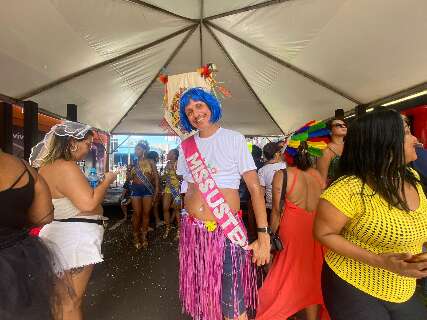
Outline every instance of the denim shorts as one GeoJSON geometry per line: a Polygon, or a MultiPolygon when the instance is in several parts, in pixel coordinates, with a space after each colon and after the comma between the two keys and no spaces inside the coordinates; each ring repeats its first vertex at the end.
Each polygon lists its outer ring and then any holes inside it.
{"type": "MultiPolygon", "coordinates": [[[[235,256],[238,261],[242,261],[245,257],[246,253],[240,246],[233,245],[229,239],[226,239],[224,249],[223,273],[222,276],[222,293],[221,304],[224,317],[230,318],[232,319],[244,313],[246,310],[244,298],[244,289],[241,277],[241,270],[236,270],[236,279],[233,278],[233,272],[232,245],[235,252],[235,256]]],[[[242,263],[234,263],[239,269],[242,263]]]]}
{"type": "Polygon", "coordinates": [[[153,196],[153,193],[143,184],[131,184],[130,187],[131,193],[131,197],[142,197],[153,196]]]}

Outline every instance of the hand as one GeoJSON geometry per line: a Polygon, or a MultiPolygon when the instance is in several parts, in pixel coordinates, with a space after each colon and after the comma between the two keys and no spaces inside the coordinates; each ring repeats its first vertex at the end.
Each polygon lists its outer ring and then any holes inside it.
{"type": "Polygon", "coordinates": [[[249,245],[250,249],[254,251],[253,252],[252,262],[257,264],[257,266],[261,266],[266,264],[269,263],[270,259],[270,238],[269,234],[265,233],[258,233],[258,239],[249,245]]]}
{"type": "Polygon", "coordinates": [[[115,172],[106,172],[104,176],[104,180],[107,181],[108,184],[110,184],[115,181],[117,177],[117,173],[115,172]]]}
{"type": "Polygon", "coordinates": [[[159,192],[157,191],[155,191],[154,195],[153,193],[152,201],[152,205],[154,205],[157,201],[159,198],[159,192]]]}
{"type": "Polygon", "coordinates": [[[386,253],[384,254],[380,254],[379,257],[380,260],[379,267],[403,276],[420,279],[421,278],[427,277],[427,262],[419,262],[411,263],[405,261],[411,259],[412,255],[408,253],[403,253],[399,254],[395,253],[386,253]]]}

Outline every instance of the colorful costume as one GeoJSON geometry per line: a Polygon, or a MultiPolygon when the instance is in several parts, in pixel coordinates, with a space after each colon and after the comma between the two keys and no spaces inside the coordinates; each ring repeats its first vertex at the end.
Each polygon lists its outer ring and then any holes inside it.
{"type": "Polygon", "coordinates": [[[321,121],[313,121],[315,120],[309,122],[299,129],[293,133],[287,146],[285,152],[285,158],[288,165],[292,166],[294,162],[294,157],[296,156],[298,147],[299,147],[301,142],[303,141],[307,142],[309,154],[314,157],[320,157],[323,153],[323,149],[327,148],[327,144],[329,141],[329,131],[326,127],[325,123],[321,121]]]}
{"type": "MultiPolygon", "coordinates": [[[[293,181],[289,181],[290,185],[280,221],[279,236],[282,241],[284,249],[276,254],[271,268],[259,293],[259,305],[257,311],[257,320],[279,320],[286,319],[301,310],[312,305],[323,305],[323,300],[321,288],[321,275],[323,260],[322,246],[314,240],[312,232],[315,212],[310,212],[297,206],[288,199],[294,189],[300,170],[296,170],[293,181]]],[[[286,149],[285,155],[289,165],[294,164],[294,159],[302,142],[307,142],[309,154],[313,156],[322,156],[322,150],[327,147],[327,134],[326,125],[322,122],[311,121],[293,134],[286,149]]],[[[322,312],[321,319],[327,317],[326,312],[322,312]]],[[[318,182],[323,188],[323,183],[318,182]]]]}
{"type": "Polygon", "coordinates": [[[154,195],[154,187],[152,183],[152,174],[153,176],[152,167],[145,161],[142,168],[138,162],[131,171],[142,183],[136,183],[134,180],[131,186],[131,197],[145,197],[154,195]]]}
{"type": "MultiPolygon", "coordinates": [[[[197,87],[201,94],[206,94],[220,107],[219,103],[210,92],[214,83],[211,73],[212,66],[201,68],[201,71],[168,77],[165,98],[165,125],[186,140],[181,144],[176,173],[183,176],[184,182],[199,185],[199,181],[215,181],[215,189],[210,183],[206,184],[205,194],[201,191],[206,203],[212,208],[222,205],[224,212],[222,217],[230,217],[234,222],[226,228],[223,222],[197,220],[183,210],[181,219],[179,251],[180,267],[180,279],[179,291],[183,310],[197,320],[222,320],[224,316],[228,318],[234,318],[247,311],[255,308],[257,302],[256,281],[256,270],[251,261],[251,256],[247,246],[246,231],[239,228],[243,225],[237,213],[231,213],[230,209],[219,193],[219,189],[229,188],[238,190],[242,173],[256,169],[243,136],[235,131],[220,128],[209,138],[201,138],[188,123],[180,119],[180,106],[181,98],[185,99],[186,89],[197,87]],[[193,134],[197,153],[204,161],[194,158],[194,165],[188,165],[188,142],[193,134]],[[209,177],[199,175],[200,172],[209,172],[209,177]],[[206,190],[211,190],[210,196],[205,197],[206,190]],[[232,232],[236,237],[230,238],[232,232]],[[240,231],[238,238],[236,231],[240,231]]],[[[212,112],[211,119],[220,118],[222,110],[217,110],[207,103],[212,112]]]]}
{"type": "Polygon", "coordinates": [[[165,172],[164,176],[165,182],[164,193],[167,194],[171,194],[173,201],[174,205],[180,205],[181,201],[180,190],[180,181],[176,172],[176,168],[170,166],[169,162],[165,168],[165,172]]]}
{"type": "MultiPolygon", "coordinates": [[[[229,318],[233,318],[248,310],[253,310],[257,302],[255,267],[251,263],[251,257],[250,252],[242,249],[239,245],[231,243],[219,226],[214,222],[202,222],[184,215],[181,221],[180,242],[180,297],[183,303],[183,309],[195,319],[222,319],[221,312],[229,318]],[[219,285],[218,279],[223,279],[219,285]],[[210,233],[204,230],[213,230],[210,233]],[[229,256],[228,261],[224,260],[229,256]]],[[[200,138],[197,132],[194,138],[198,149],[203,157],[212,176],[219,188],[228,188],[238,190],[241,175],[245,172],[257,169],[247,147],[244,137],[239,133],[220,127],[210,138],[200,138]],[[221,147],[221,153],[215,152],[221,147]]],[[[183,151],[181,150],[179,159],[177,172],[188,182],[197,184],[186,162],[183,151]]],[[[219,202],[215,196],[212,201],[219,202]]]]}
{"type": "MultiPolygon", "coordinates": [[[[279,236],[283,243],[284,249],[276,254],[271,268],[259,293],[259,299],[260,303],[258,307],[256,320],[279,320],[286,319],[301,310],[312,305],[323,305],[323,300],[321,288],[321,273],[323,261],[323,254],[321,245],[313,239],[312,230],[316,212],[309,212],[299,207],[287,199],[280,223],[279,232],[279,236]]],[[[287,195],[288,197],[292,192],[298,175],[300,171],[297,172],[287,195]]]]}
{"type": "Polygon", "coordinates": [[[193,319],[222,320],[224,316],[228,318],[233,318],[245,311],[256,308],[257,296],[255,291],[256,285],[256,272],[251,262],[251,258],[246,251],[239,246],[233,245],[224,235],[221,229],[217,225],[215,221],[203,221],[193,218],[183,210],[180,225],[179,255],[180,259],[179,286],[179,294],[183,310],[190,315],[193,319]]]}

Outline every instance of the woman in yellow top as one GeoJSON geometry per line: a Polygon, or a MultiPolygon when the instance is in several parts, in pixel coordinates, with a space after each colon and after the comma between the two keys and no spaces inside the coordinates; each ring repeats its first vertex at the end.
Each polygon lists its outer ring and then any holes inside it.
{"type": "Polygon", "coordinates": [[[179,209],[181,208],[180,179],[176,172],[177,166],[177,162],[179,155],[178,149],[171,149],[167,155],[167,164],[165,168],[164,180],[165,184],[163,198],[163,211],[164,219],[166,227],[163,237],[165,239],[167,238],[170,232],[170,208],[173,208],[174,212],[173,216],[179,224],[179,209]]]}
{"type": "Polygon", "coordinates": [[[324,301],[333,320],[427,320],[427,310],[415,295],[416,279],[427,277],[427,262],[408,262],[413,256],[422,252],[423,243],[427,242],[427,200],[420,184],[418,175],[408,167],[408,163],[416,159],[415,145],[417,141],[411,134],[408,126],[397,112],[392,110],[379,110],[365,115],[350,126],[340,164],[341,177],[324,192],[319,203],[313,234],[329,249],[326,254],[322,278],[324,301]]]}

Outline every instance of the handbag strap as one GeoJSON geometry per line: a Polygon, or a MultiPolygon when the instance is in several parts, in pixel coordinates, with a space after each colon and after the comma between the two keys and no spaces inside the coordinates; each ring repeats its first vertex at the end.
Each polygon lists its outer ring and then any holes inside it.
{"type": "Polygon", "coordinates": [[[281,195],[280,200],[280,217],[281,215],[282,217],[285,204],[286,197],[287,183],[288,176],[287,173],[287,169],[285,168],[283,169],[281,169],[281,170],[283,174],[283,179],[281,195]]]}

